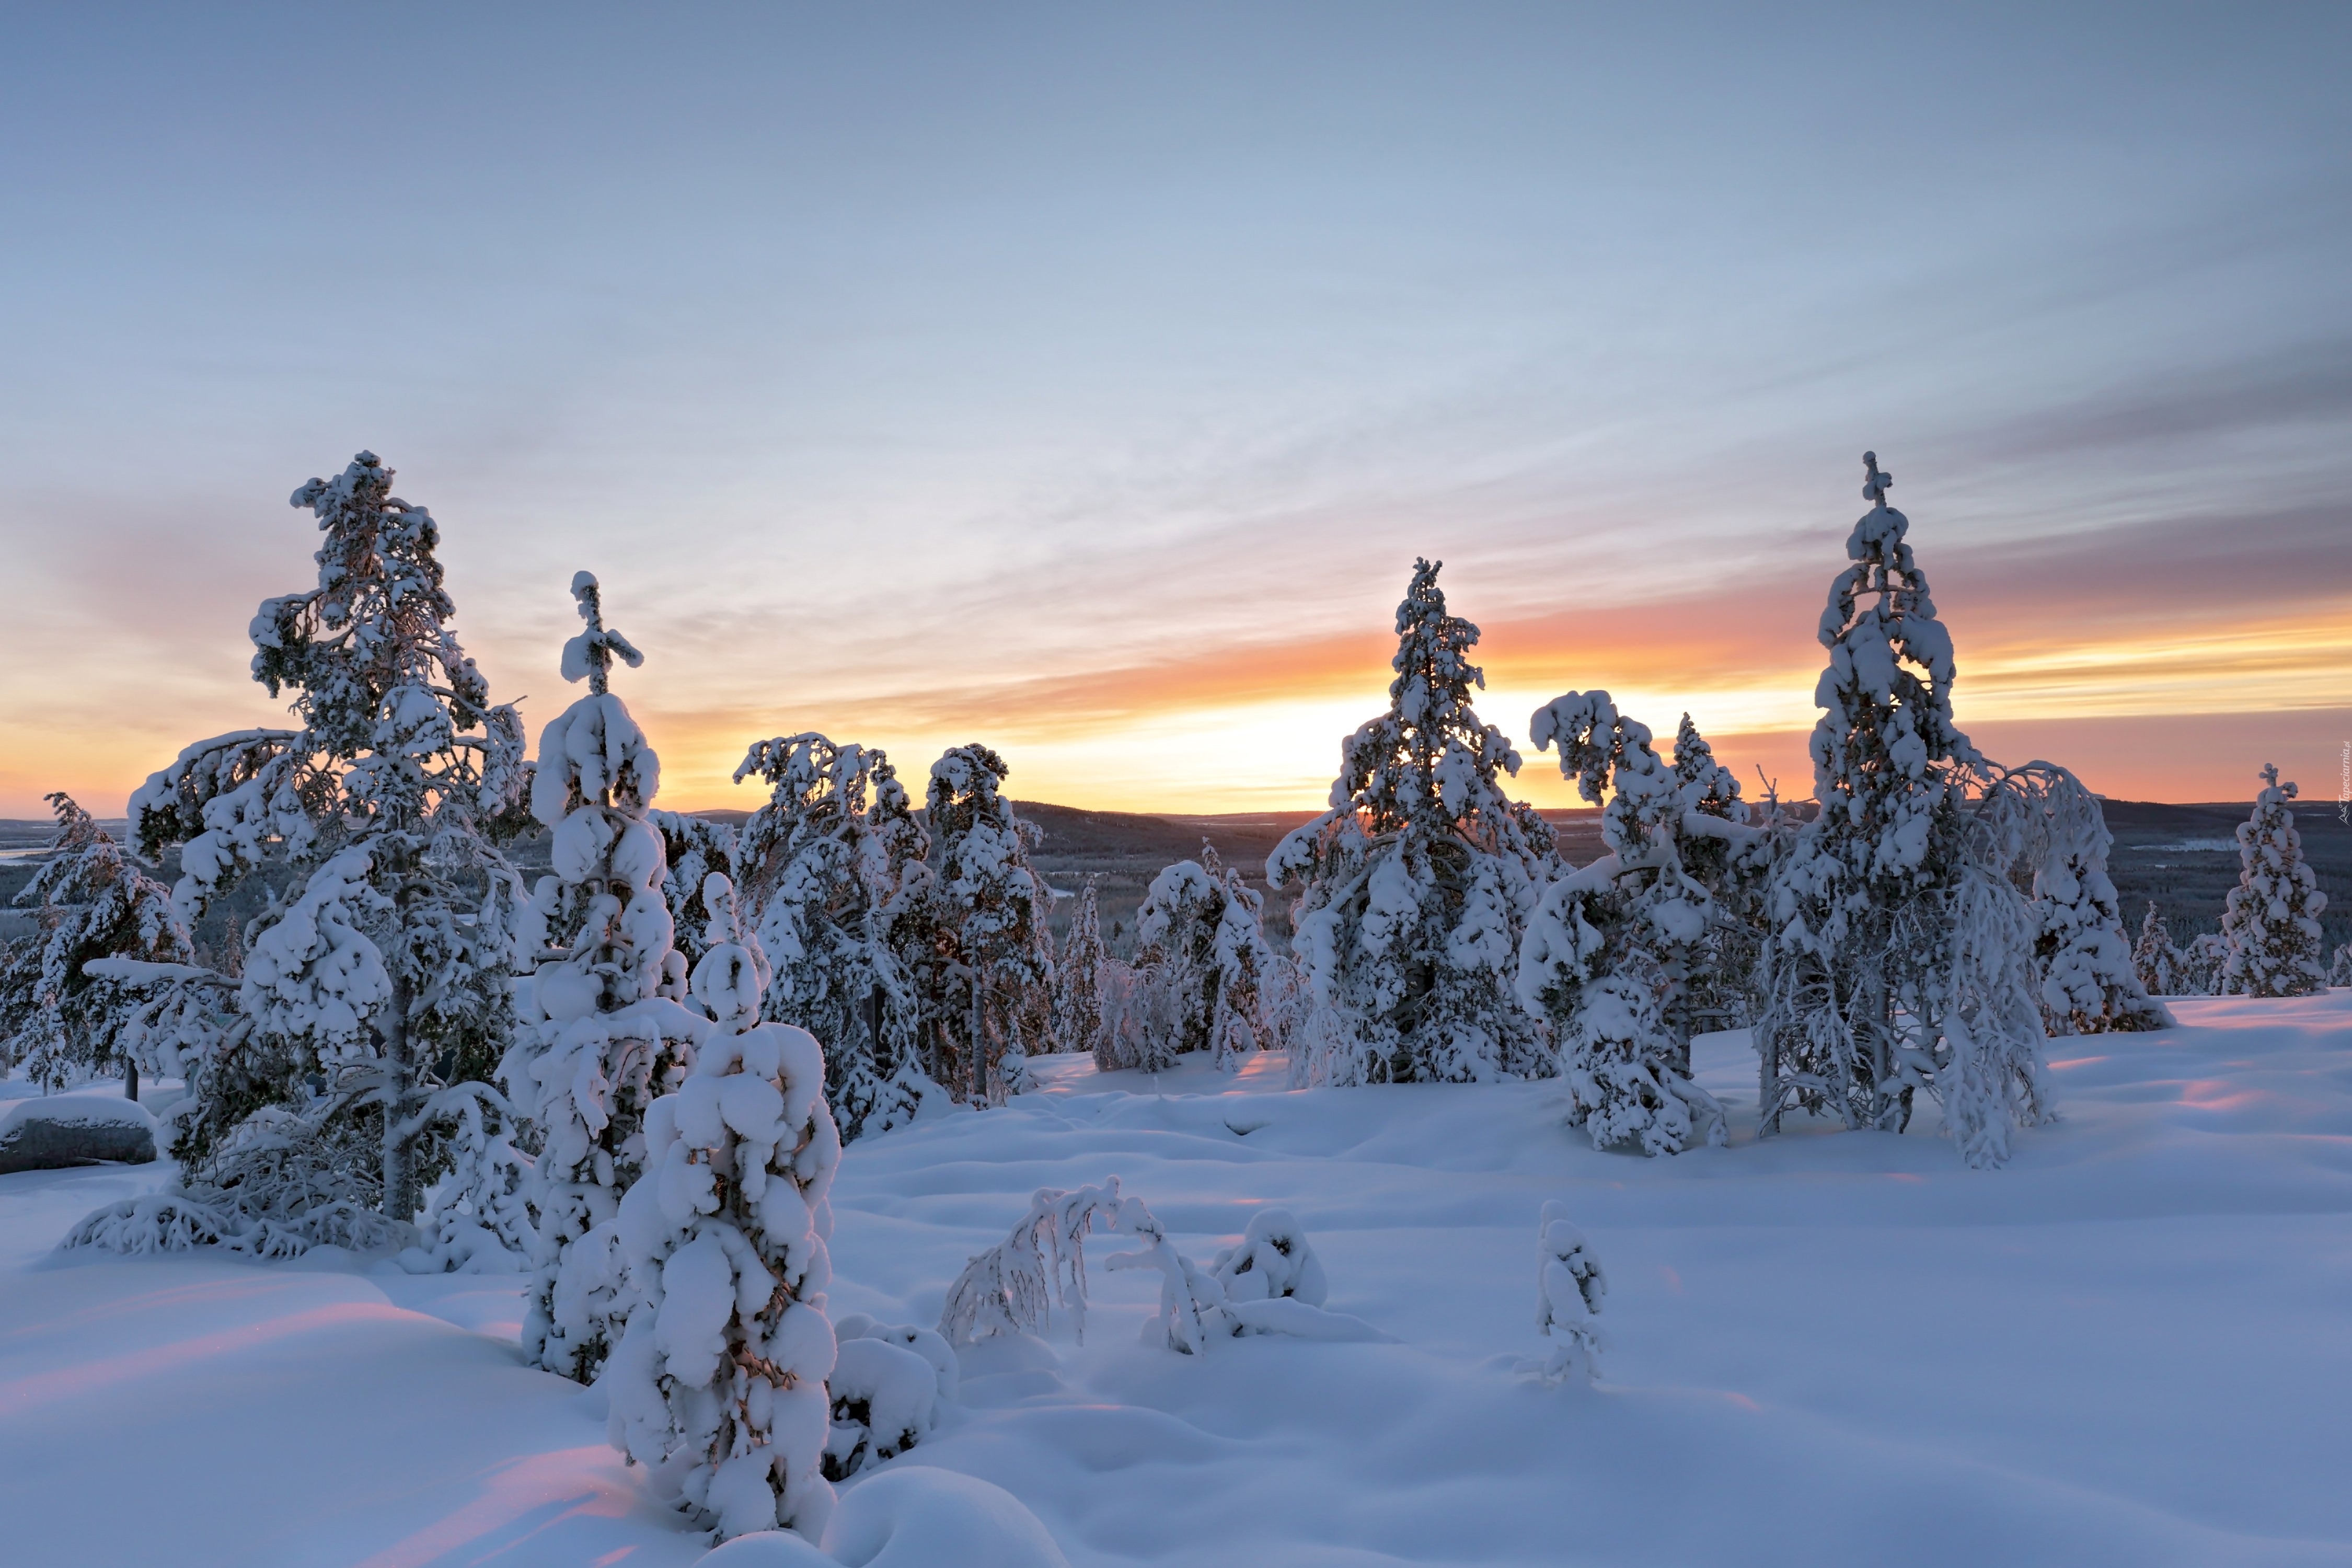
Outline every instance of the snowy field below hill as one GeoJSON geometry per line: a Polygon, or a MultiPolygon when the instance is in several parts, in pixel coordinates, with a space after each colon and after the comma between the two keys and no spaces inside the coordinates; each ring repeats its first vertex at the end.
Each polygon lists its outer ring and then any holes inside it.
{"type": "MultiPolygon", "coordinates": [[[[2352,1489],[2343,1482],[2352,1368],[2352,990],[2293,1002],[2179,1002],[2179,1030],[2053,1043],[2061,1123],[2023,1134],[2006,1171],[1969,1173],[1928,1123],[1902,1137],[1805,1129],[1755,1142],[1753,1059],[1737,1035],[1700,1042],[1701,1079],[1732,1106],[1735,1144],[1664,1160],[1595,1152],[1561,1125],[1553,1084],[1286,1092],[1278,1058],[1229,1079],[1191,1067],[1153,1082],[1045,1058],[1046,1089],[1000,1111],[950,1116],[852,1147],[836,1185],[833,1310],[929,1325],[967,1256],[1003,1238],[1034,1189],[1121,1178],[1199,1260],[1235,1237],[1256,1205],[1289,1206],[1325,1262],[1333,1310],[1366,1320],[1396,1342],[1222,1342],[1194,1359],[1144,1342],[1157,1278],[1102,1268],[1130,1238],[1092,1237],[1085,1344],[1057,1313],[1050,1355],[975,1354],[943,1428],[884,1470],[937,1465],[1002,1485],[1035,1511],[1076,1567],[1130,1563],[1362,1568],[1392,1563],[2352,1564],[2352,1489]],[[1544,1389],[1513,1370],[1547,1345],[1534,1331],[1537,1213],[1561,1199],[1608,1269],[1607,1350],[1598,1387],[1544,1389]]],[[[88,1209],[163,1184],[161,1164],[0,1175],[0,1558],[16,1568],[687,1564],[705,1543],[640,1501],[635,1478],[604,1445],[599,1396],[520,1364],[518,1280],[410,1277],[337,1252],[266,1267],[208,1255],[138,1260],[52,1251],[88,1209]]]]}

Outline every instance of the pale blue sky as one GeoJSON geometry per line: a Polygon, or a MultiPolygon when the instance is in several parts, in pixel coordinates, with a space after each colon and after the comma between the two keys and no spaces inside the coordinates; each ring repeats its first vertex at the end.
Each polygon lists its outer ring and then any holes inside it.
{"type": "Polygon", "coordinates": [[[1556,622],[1501,653],[1529,683],[1496,696],[1507,728],[1554,689],[1611,679],[1733,731],[1804,722],[1811,614],[1751,669],[1671,672],[1565,631],[1579,608],[1740,595],[1762,579],[1826,583],[1857,503],[1858,450],[1880,449],[1927,562],[1961,551],[1990,589],[1947,613],[2016,642],[2019,617],[2072,613],[2097,586],[2031,594],[2035,541],[2062,529],[2134,560],[2130,605],[2097,605],[2084,645],[2131,648],[2179,618],[2338,641],[2252,690],[2242,660],[2136,689],[2126,652],[2087,695],[2012,695],[1988,716],[2343,704],[2352,550],[2352,16],[2346,6],[1595,11],[1559,6],[947,7],[12,7],[0,24],[0,530],[22,649],[0,676],[0,811],[21,816],[59,783],[109,803],[188,738],[268,712],[242,674],[252,604],[307,582],[308,522],[283,496],[369,446],[443,521],[464,628],[499,688],[551,714],[571,571],[588,565],[652,660],[633,690],[698,805],[742,740],[813,722],[905,749],[997,735],[1038,794],[1126,805],[1138,766],[1202,805],[1318,793],[1285,736],[1366,705],[1345,692],[1225,721],[1184,674],[1211,648],[1265,642],[1272,669],[1317,639],[1381,628],[1416,552],[1444,556],[1457,609],[1485,622],[1556,622]],[[1134,700],[1035,698],[1070,672],[1133,671],[1134,700]],[[2213,549],[2267,543],[2292,570],[2215,581],[2213,549]]]}

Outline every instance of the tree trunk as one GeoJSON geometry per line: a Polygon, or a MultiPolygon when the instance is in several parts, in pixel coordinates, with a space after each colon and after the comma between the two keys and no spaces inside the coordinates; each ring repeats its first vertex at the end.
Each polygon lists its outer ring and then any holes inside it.
{"type": "Polygon", "coordinates": [[[984,991],[980,971],[975,967],[971,973],[971,1048],[970,1091],[972,1104],[986,1104],[986,1058],[983,1004],[984,991]]]}
{"type": "Polygon", "coordinates": [[[125,1068],[126,1099],[135,1102],[139,1098],[140,1079],[137,1062],[126,1058],[125,1068]]]}
{"type": "Polygon", "coordinates": [[[392,1004],[383,1030],[383,1092],[384,1121],[383,1142],[383,1211],[386,1217],[404,1222],[414,1219],[415,1209],[411,1139],[400,1136],[400,1123],[404,1121],[413,1047],[407,1019],[409,997],[405,984],[395,979],[392,1004]]]}

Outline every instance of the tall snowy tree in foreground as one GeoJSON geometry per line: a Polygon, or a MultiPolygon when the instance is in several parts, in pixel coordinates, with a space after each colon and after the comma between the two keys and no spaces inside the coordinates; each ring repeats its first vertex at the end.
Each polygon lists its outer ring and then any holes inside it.
{"type": "Polygon", "coordinates": [[[193,1072],[191,1113],[179,1122],[180,1193],[94,1215],[76,1238],[137,1249],[195,1235],[278,1253],[323,1240],[370,1245],[397,1237],[418,1211],[418,1174],[449,1128],[433,1106],[444,1086],[485,1077],[505,1042],[512,872],[494,843],[520,826],[522,728],[511,707],[489,705],[485,682],[454,633],[434,519],[390,493],[391,471],[362,452],[337,479],[312,479],[292,495],[323,533],[314,589],[265,602],[252,623],[253,676],[276,696],[291,688],[299,729],[243,731],[194,745],[133,795],[130,810],[143,851],[182,845],[175,905],[187,919],[268,859],[309,868],[295,891],[248,926],[236,1019],[193,1072]]]}
{"type": "Polygon", "coordinates": [[[929,877],[920,863],[929,843],[886,753],[810,732],[756,742],[736,772],[736,780],[756,775],[771,785],[771,799],[745,823],[735,851],[740,879],[776,973],[768,994],[766,1016],[806,1028],[827,1046],[833,1112],[846,1137],[897,1123],[911,1113],[920,1019],[918,992],[894,936],[897,916],[929,877]]]}
{"type": "Polygon", "coordinates": [[[717,1025],[681,1085],[652,1103],[645,1117],[646,1174],[622,1200],[618,1230],[635,1300],[605,1378],[614,1445],[652,1470],[652,1490],[724,1538],[782,1527],[815,1539],[831,1510],[834,1492],[820,1472],[831,1424],[825,1380],[835,1367],[835,1342],[825,1310],[831,1184],[841,1144],[825,1100],[826,1070],[819,1043],[803,1028],[759,1021],[769,966],[723,876],[710,874],[704,895],[712,918],[691,989],[717,1025]]]}
{"type": "Polygon", "coordinates": [[[2239,886],[2229,893],[2221,927],[2229,950],[2221,989],[2230,994],[2260,996],[2290,996],[2310,994],[2326,984],[2319,915],[2327,903],[2304,855],[2289,803],[2297,795],[2297,785],[2280,782],[2275,764],[2265,764],[2261,774],[2263,784],[2250,820],[2236,830],[2242,865],[2239,886]]]}
{"type": "Polygon", "coordinates": [[[1981,793],[1994,775],[1952,720],[1953,649],[1906,539],[1908,521],[1885,502],[1891,479],[1865,454],[1864,498],[1873,503],[1846,542],[1851,565],[1833,582],[1818,635],[1831,657],[1814,698],[1824,710],[1811,741],[1820,815],[1801,826],[1771,868],[1765,1003],[1757,1027],[1763,1130],[1770,1133],[1792,1109],[1828,1113],[1852,1127],[1901,1131],[1922,1090],[1941,1100],[1947,1124],[1971,1165],[2001,1163],[2012,1128],[2047,1119],[2033,956],[2035,921],[2009,879],[2015,826],[1969,810],[1972,787],[1981,793]]]}
{"type": "Polygon", "coordinates": [[[621,1199],[647,1168],[646,1108],[690,1067],[708,1021],[681,1004],[685,976],[663,888],[667,870],[663,837],[646,817],[659,781],[659,760],[607,679],[614,658],[637,667],[643,657],[620,633],[604,626],[597,580],[583,571],[572,583],[585,629],[563,649],[562,674],[590,689],[542,731],[530,809],[551,832],[552,875],[541,878],[521,919],[516,955],[535,973],[516,993],[522,1023],[499,1072],[544,1138],[532,1187],[539,1237],[521,1345],[534,1364],[584,1383],[593,1380],[621,1331],[627,1310],[615,1219],[621,1199]]]}
{"type": "MultiPolygon", "coordinates": [[[[141,964],[185,969],[194,963],[194,944],[165,889],[65,793],[47,795],[58,826],[49,857],[14,901],[35,911],[38,935],[0,952],[0,1065],[18,1069],[47,1089],[57,1089],[101,1070],[120,1066],[126,1074],[126,1094],[136,1100],[142,1061],[122,1038],[143,1006],[139,989],[106,973],[92,974],[85,966],[95,961],[117,961],[108,967],[129,975],[141,964]]],[[[178,978],[167,972],[155,977],[169,985],[178,978]]]]}
{"type": "Polygon", "coordinates": [[[1036,1003],[1049,997],[1053,972],[1048,920],[1051,895],[1027,858],[1040,836],[1034,826],[1017,818],[1000,789],[1010,768],[986,745],[953,747],[932,766],[928,796],[929,828],[937,847],[937,897],[952,931],[952,960],[940,964],[939,1016],[956,1056],[948,1086],[961,1098],[976,1102],[1000,1101],[1008,1089],[996,1068],[1007,1048],[1025,1049],[1021,1022],[1044,1011],[1036,1003]]]}
{"type": "Polygon", "coordinates": [[[1550,885],[1525,929],[1517,976],[1519,998],[1531,1014],[1552,1022],[1569,1089],[1570,1123],[1585,1127],[1597,1147],[1629,1142],[1654,1155],[1728,1139],[1722,1106],[1690,1078],[1695,1005],[1728,917],[1703,873],[1719,884],[1738,866],[1761,865],[1762,836],[1746,827],[1736,784],[1723,774],[1685,715],[1672,770],[1654,753],[1648,728],[1618,712],[1606,692],[1567,693],[1533,715],[1530,738],[1538,749],[1558,743],[1560,769],[1602,813],[1604,857],[1550,885]]]}
{"type": "Polygon", "coordinates": [[[1513,974],[1523,923],[1549,872],[1552,836],[1538,816],[1505,797],[1501,775],[1516,773],[1520,760],[1507,737],[1477,718],[1470,700],[1484,673],[1467,658],[1479,636],[1475,625],[1447,613],[1434,563],[1419,561],[1395,621],[1400,640],[1387,711],[1346,738],[1328,811],[1286,837],[1266,862],[1273,885],[1295,891],[1294,944],[1312,971],[1318,1008],[1294,1057],[1293,1075],[1305,1082],[1462,1081],[1544,1074],[1551,1066],[1540,1030],[1513,996],[1513,974]]]}

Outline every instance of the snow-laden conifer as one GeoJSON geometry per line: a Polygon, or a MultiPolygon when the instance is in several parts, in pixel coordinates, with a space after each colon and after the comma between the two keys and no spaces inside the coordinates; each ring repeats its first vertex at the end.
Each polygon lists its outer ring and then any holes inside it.
{"type": "Polygon", "coordinates": [[[445,1145],[449,1168],[427,1189],[418,1224],[418,1246],[401,1254],[397,1261],[411,1272],[512,1273],[530,1268],[538,1252],[538,1227],[530,1204],[533,1187],[532,1161],[517,1145],[520,1119],[502,1096],[486,1083],[467,1082],[442,1090],[428,1106],[427,1115],[453,1125],[445,1145]]]}
{"type": "Polygon", "coordinates": [[[2261,775],[2264,783],[2249,820],[2236,830],[2242,866],[2239,885],[2229,893],[2221,928],[2229,949],[2220,989],[2234,994],[2283,997],[2310,994],[2326,984],[2319,916],[2327,903],[2302,851],[2290,802],[2297,795],[2297,785],[2280,782],[2276,764],[2265,764],[2261,775]]]}
{"type": "Polygon", "coordinates": [[[2336,947],[2326,983],[2331,987],[2352,987],[2352,942],[2336,947]]]}
{"type": "Polygon", "coordinates": [[[1395,621],[1399,639],[1388,710],[1348,736],[1326,813],[1286,837],[1266,862],[1271,883],[1294,892],[1293,942],[1313,972],[1318,1014],[1292,1070],[1302,1082],[1462,1081],[1547,1073],[1551,1062],[1539,1028],[1512,995],[1520,931],[1549,873],[1552,836],[1534,812],[1506,798],[1501,782],[1520,762],[1507,736],[1477,717],[1470,700],[1484,673],[1468,660],[1478,628],[1447,612],[1435,563],[1419,561],[1395,621]]]}
{"type": "Polygon", "coordinates": [[[495,843],[521,826],[522,729],[511,706],[491,706],[484,679],[456,637],[432,515],[390,494],[391,471],[363,452],[335,480],[311,479],[290,499],[314,514],[322,535],[315,588],[266,602],[251,625],[254,677],[276,696],[291,689],[298,730],[247,730],[194,744],[132,795],[130,812],[143,852],[182,846],[174,904],[187,919],[268,859],[290,862],[300,879],[247,929],[236,1016],[198,1070],[175,1142],[184,1186],[175,1205],[213,1206],[211,1231],[278,1252],[324,1240],[369,1245],[403,1237],[421,1198],[415,1175],[449,1129],[420,1113],[444,1086],[485,1077],[505,1042],[513,874],[495,843]]]}
{"type": "Polygon", "coordinates": [[[1053,971],[1049,922],[1050,895],[1028,858],[1042,836],[1036,826],[1017,817],[1000,788],[1010,768],[986,745],[950,748],[931,768],[927,805],[930,831],[936,848],[936,891],[945,950],[936,969],[940,1037],[954,1055],[946,1082],[958,1097],[972,1103],[1000,1102],[1005,1090],[994,1065],[1013,1032],[1014,1021],[1049,1008],[1053,971]]]}
{"type": "Polygon", "coordinates": [[[1538,1219],[1538,1330],[1556,1342],[1544,1362],[1523,1364],[1546,1384],[1593,1381],[1599,1374],[1599,1357],[1604,1342],[1598,1321],[1607,1291],[1606,1277],[1586,1237],[1568,1218],[1564,1205],[1548,1200],[1538,1219]]]}
{"type": "Polygon", "coordinates": [[[1056,960],[1055,1005],[1059,1049],[1093,1053],[1099,1070],[1114,1070],[1118,1063],[1106,1058],[1107,1037],[1103,1028],[1102,974],[1108,957],[1100,924],[1097,897],[1098,876],[1089,875],[1084,883],[1067,932],[1056,960]]]}
{"type": "Polygon", "coordinates": [[[532,1189],[540,1232],[521,1343],[532,1363],[585,1383],[593,1380],[619,1334],[628,1310],[615,1219],[621,1199],[646,1169],[646,1118],[650,1102],[677,1083],[709,1023],[677,1000],[683,966],[663,888],[667,870],[663,837],[646,816],[659,783],[659,760],[607,679],[615,657],[635,668],[643,657],[621,634],[604,626],[596,579],[583,571],[572,583],[585,629],[564,647],[562,673],[590,689],[543,730],[531,794],[532,813],[551,830],[553,874],[541,879],[521,919],[517,955],[533,973],[515,991],[522,1023],[499,1072],[543,1137],[532,1189]]]}
{"type": "Polygon", "coordinates": [[[1156,875],[1138,912],[1136,967],[1144,984],[1165,991],[1153,1011],[1155,1025],[1164,1014],[1164,1029],[1142,1038],[1130,1066],[1160,1070],[1184,1052],[1209,1051],[1216,1067],[1228,1069],[1268,1043],[1262,990],[1274,967],[1274,955],[1262,932],[1262,900],[1234,870],[1224,866],[1212,844],[1204,843],[1200,859],[1174,862],[1156,875]]]}
{"type": "Polygon", "coordinates": [[[1605,856],[1549,885],[1527,925],[1519,957],[1517,987],[1523,1005],[1552,1025],[1569,1094],[1570,1123],[1584,1127],[1598,1147],[1629,1143],[1654,1156],[1728,1138],[1721,1105],[1691,1079],[1689,1053],[1698,992],[1727,921],[1715,890],[1693,873],[1696,868],[1720,880],[1760,837],[1744,826],[1736,784],[1722,774],[1685,716],[1675,769],[1655,756],[1647,727],[1619,712],[1606,692],[1570,693],[1535,713],[1530,736],[1539,749],[1557,744],[1561,769],[1591,804],[1601,804],[1605,856]]]}
{"type": "Polygon", "coordinates": [[[821,1474],[831,1421],[825,1380],[835,1366],[835,1339],[825,1311],[831,1215],[828,1194],[841,1146],[826,1100],[823,1049],[807,1030],[759,1019],[770,968],[725,877],[712,872],[703,892],[712,920],[691,989],[716,1025],[677,1089],[655,1100],[645,1115],[646,1174],[622,1199],[618,1229],[632,1295],[625,1331],[606,1371],[612,1442],[650,1470],[653,1492],[724,1538],[783,1527],[814,1539],[829,1516],[834,1494],[821,1474]]]}
{"type": "Polygon", "coordinates": [[[771,785],[771,799],[746,821],[736,847],[737,869],[776,973],[766,1002],[767,1017],[807,1028],[826,1045],[832,1108],[845,1139],[902,1122],[913,1112],[908,1077],[919,1079],[920,1000],[895,925],[929,877],[920,863],[929,843],[886,753],[808,732],[756,742],[736,772],[737,782],[754,775],[771,785]]]}
{"type": "Polygon", "coordinates": [[[2175,944],[2155,900],[2150,900],[2132,954],[2135,973],[2144,990],[2151,996],[2191,994],[2187,989],[2186,957],[2175,944]]]}
{"type": "Polygon", "coordinates": [[[1792,1109],[1827,1113],[1855,1128],[1903,1129],[1921,1091],[1942,1101],[1946,1124],[1969,1164],[1996,1165],[2007,1157],[2011,1130],[2047,1119],[2032,914],[2011,880],[2021,831],[2009,811],[2032,801],[1978,753],[1952,719],[1953,648],[1906,538],[1908,521],[1885,501],[1890,479],[1866,453],[1864,497],[1873,503],[1846,542],[1850,564],[1833,583],[1817,633],[1830,658],[1814,699],[1824,711],[1811,740],[1820,814],[1800,828],[1773,864],[1768,893],[1765,1000],[1756,1029],[1764,1131],[1774,1131],[1792,1109]]]}
{"type": "Polygon", "coordinates": [[[2113,840],[2097,798],[2065,769],[2038,763],[2011,776],[2033,775],[2030,812],[2036,966],[2045,1028],[2053,1036],[2169,1027],[2171,1018],[2141,982],[2120,916],[2119,900],[2105,866],[2113,840]]]}
{"type": "Polygon", "coordinates": [[[2196,935],[2183,952],[2179,994],[2186,995],[2211,995],[2223,994],[2230,952],[2228,940],[2220,933],[2208,931],[2196,935]]]}
{"type": "Polygon", "coordinates": [[[111,1068],[124,1070],[128,1098],[137,1099],[140,1068],[158,1067],[152,1053],[131,1050],[124,1037],[151,1002],[120,963],[90,972],[92,962],[113,960],[146,966],[149,975],[160,965],[194,972],[194,944],[165,888],[68,795],[48,795],[58,825],[48,857],[14,902],[35,912],[37,935],[0,952],[0,1062],[52,1090],[111,1068]]]}

